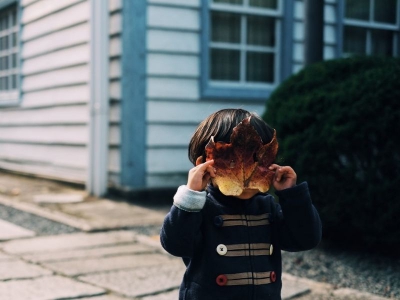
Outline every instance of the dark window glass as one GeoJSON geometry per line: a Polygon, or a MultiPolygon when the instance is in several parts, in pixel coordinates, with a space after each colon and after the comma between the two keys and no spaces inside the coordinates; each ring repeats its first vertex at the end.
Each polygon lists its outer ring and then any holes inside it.
{"type": "Polygon", "coordinates": [[[374,55],[393,56],[393,32],[384,30],[372,30],[371,32],[372,44],[372,53],[370,53],[374,55]]]}
{"type": "Polygon", "coordinates": [[[234,81],[240,81],[240,51],[231,50],[211,49],[211,80],[234,81]]]}
{"type": "Polygon", "coordinates": [[[240,43],[241,25],[241,17],[236,14],[227,13],[223,12],[212,12],[211,19],[211,40],[214,42],[239,43],[240,43]]]}
{"type": "Polygon", "coordinates": [[[345,0],[345,17],[348,18],[362,20],[369,20],[370,8],[370,0],[345,0]]]}
{"type": "Polygon", "coordinates": [[[251,45],[264,46],[269,46],[273,47],[275,44],[275,21],[273,18],[256,16],[248,16],[247,19],[247,44],[251,45]]]}
{"type": "Polygon", "coordinates": [[[344,42],[343,46],[344,50],[345,53],[358,54],[366,54],[366,37],[367,31],[365,30],[367,29],[350,26],[345,26],[344,31],[344,42]]]}
{"type": "Polygon", "coordinates": [[[272,9],[277,9],[277,0],[250,0],[249,5],[253,7],[267,8],[272,9]]]}
{"type": "Polygon", "coordinates": [[[247,52],[247,64],[246,81],[250,82],[261,83],[274,83],[274,55],[270,53],[254,52],[247,52]]]}
{"type": "Polygon", "coordinates": [[[374,12],[374,21],[388,23],[392,24],[396,24],[397,14],[397,0],[377,0],[375,1],[374,12]]]}

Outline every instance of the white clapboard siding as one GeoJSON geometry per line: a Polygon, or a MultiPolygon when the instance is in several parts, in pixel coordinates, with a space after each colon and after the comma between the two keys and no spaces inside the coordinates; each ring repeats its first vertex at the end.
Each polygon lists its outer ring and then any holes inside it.
{"type": "Polygon", "coordinates": [[[25,24],[49,15],[60,10],[64,9],[68,7],[84,0],[56,0],[58,1],[50,0],[43,0],[34,3],[24,9],[22,14],[21,21],[25,24]]]}
{"type": "Polygon", "coordinates": [[[80,126],[58,126],[42,127],[38,126],[24,127],[10,127],[4,130],[4,128],[0,129],[0,141],[24,143],[56,144],[82,145],[86,145],[88,141],[88,130],[86,125],[82,125],[80,126]]]}
{"type": "Polygon", "coordinates": [[[49,89],[36,91],[32,92],[24,93],[22,102],[21,106],[25,108],[34,107],[46,106],[69,105],[75,103],[79,104],[89,102],[90,92],[87,85],[83,84],[84,85],[78,85],[49,89]]]}
{"type": "Polygon", "coordinates": [[[63,86],[87,83],[89,82],[89,74],[90,70],[88,65],[83,65],[64,69],[56,70],[24,77],[22,84],[22,89],[24,92],[32,90],[36,90],[40,89],[51,88],[59,86],[63,86]]]}
{"type": "Polygon", "coordinates": [[[23,144],[2,143],[0,149],[0,156],[1,160],[5,160],[17,162],[19,161],[23,162],[26,161],[38,164],[51,164],[55,166],[59,166],[77,168],[87,168],[88,157],[87,152],[85,147],[74,147],[63,145],[52,145],[30,144],[29,147],[29,151],[27,151],[27,145],[23,144]]]}
{"type": "Polygon", "coordinates": [[[109,21],[110,23],[110,29],[109,33],[112,35],[117,34],[121,32],[122,20],[121,14],[119,13],[115,13],[117,14],[112,14],[109,21]]]}
{"type": "Polygon", "coordinates": [[[117,123],[121,122],[121,110],[120,103],[112,103],[110,104],[109,117],[109,121],[114,124],[117,123]]]}
{"type": "Polygon", "coordinates": [[[303,20],[304,18],[304,4],[303,0],[296,0],[294,4],[294,15],[295,19],[299,20],[303,20]]]}
{"type": "Polygon", "coordinates": [[[110,60],[109,69],[109,75],[110,79],[119,78],[121,77],[121,62],[119,57],[110,60]]]}
{"type": "Polygon", "coordinates": [[[200,51],[199,39],[199,35],[195,33],[189,32],[169,31],[150,29],[147,36],[147,46],[149,51],[173,52],[190,53],[198,54],[200,51]]]}
{"type": "MultiPolygon", "coordinates": [[[[27,110],[0,110],[0,126],[13,125],[13,126],[20,125],[34,125],[41,124],[41,125],[48,124],[46,125],[55,124],[84,124],[89,122],[89,116],[88,109],[87,105],[80,105],[78,106],[71,106],[51,107],[39,109],[27,110]]],[[[7,130],[2,128],[1,130],[7,130]]]]}
{"type": "Polygon", "coordinates": [[[90,50],[88,44],[82,44],[74,47],[63,49],[40,56],[25,60],[22,64],[22,73],[26,76],[30,74],[35,73],[47,71],[55,69],[64,68],[72,65],[85,64],[89,63],[89,54],[90,50]]]}
{"type": "Polygon", "coordinates": [[[0,109],[0,167],[8,170],[85,184],[88,170],[89,116],[90,87],[89,79],[90,11],[89,0],[24,0],[20,2],[22,7],[21,26],[21,105],[10,108],[0,109]]]}
{"type": "Polygon", "coordinates": [[[109,152],[108,169],[110,173],[119,173],[120,171],[120,149],[117,147],[110,147],[109,152]]]}
{"type": "Polygon", "coordinates": [[[183,6],[199,8],[201,0],[149,0],[147,1],[151,4],[163,4],[170,5],[183,6]]]}
{"type": "Polygon", "coordinates": [[[148,5],[148,26],[151,27],[171,29],[194,30],[199,30],[200,24],[198,10],[180,8],[172,7],[154,6],[148,5]]]}
{"type": "Polygon", "coordinates": [[[113,124],[109,126],[109,145],[112,146],[119,146],[120,144],[120,134],[121,136],[120,128],[119,124],[113,124]]]}
{"type": "Polygon", "coordinates": [[[295,23],[294,21],[294,40],[297,41],[303,41],[305,37],[305,35],[304,22],[300,21],[296,21],[295,23]]]}
{"type": "Polygon", "coordinates": [[[172,99],[195,100],[199,100],[199,84],[197,79],[175,78],[157,78],[149,77],[147,81],[147,97],[152,98],[167,98],[172,99]]]}
{"type": "MultiPolygon", "coordinates": [[[[183,185],[187,183],[187,172],[183,172],[181,173],[175,172],[175,173],[153,174],[146,176],[147,187],[150,188],[171,188],[176,189],[178,186],[183,185]]],[[[172,200],[171,198],[171,202],[172,204],[172,200]]]]}
{"type": "Polygon", "coordinates": [[[121,38],[118,34],[118,36],[114,36],[110,37],[110,56],[112,57],[116,56],[120,56],[122,52],[121,47],[121,38]]]}
{"type": "Polygon", "coordinates": [[[109,54],[110,58],[109,69],[110,86],[109,91],[109,96],[111,100],[109,108],[109,129],[108,136],[109,140],[108,171],[108,181],[110,186],[120,186],[120,171],[121,173],[120,158],[121,131],[120,127],[121,123],[121,109],[120,105],[121,95],[121,64],[122,44],[121,40],[122,22],[122,0],[109,0],[110,20],[109,19],[110,24],[109,33],[110,37],[109,44],[109,54]]]}
{"type": "Polygon", "coordinates": [[[194,132],[195,127],[194,125],[178,124],[172,124],[170,125],[166,124],[162,125],[152,124],[148,125],[147,139],[147,143],[148,147],[159,147],[163,146],[165,147],[172,146],[187,147],[189,141],[194,132]]]}
{"type": "Polygon", "coordinates": [[[51,14],[38,20],[28,24],[23,27],[22,34],[22,41],[25,41],[46,34],[72,26],[81,23],[89,21],[89,1],[84,1],[53,14],[51,14]]]}
{"type": "Polygon", "coordinates": [[[337,17],[336,10],[336,6],[334,5],[329,4],[325,4],[324,9],[324,21],[328,23],[334,23],[337,21],[336,18],[337,17]]]}
{"type": "Polygon", "coordinates": [[[20,5],[22,6],[26,6],[31,4],[39,0],[20,0],[20,5]]]}
{"type": "Polygon", "coordinates": [[[54,51],[55,50],[73,46],[88,42],[90,34],[90,30],[89,23],[82,23],[75,26],[59,31],[54,32],[36,39],[30,40],[23,44],[21,58],[23,59],[45,53],[54,51]]]}
{"type": "Polygon", "coordinates": [[[109,0],[109,11],[112,12],[122,9],[122,0],[109,0]]]}
{"type": "Polygon", "coordinates": [[[220,102],[214,101],[212,102],[202,101],[184,102],[174,101],[149,101],[147,107],[147,118],[148,122],[155,123],[160,122],[165,123],[169,122],[172,123],[189,123],[198,124],[210,114],[218,110],[226,108],[242,108],[260,115],[264,112],[264,103],[258,104],[247,104],[243,102],[240,103],[236,102],[220,102]]]}
{"type": "Polygon", "coordinates": [[[200,76],[199,69],[199,60],[198,56],[192,55],[185,55],[163,54],[153,54],[149,53],[147,57],[148,58],[147,71],[148,75],[166,75],[179,76],[198,77],[200,76]]]}
{"type": "Polygon", "coordinates": [[[150,148],[147,152],[147,165],[148,167],[147,172],[151,174],[152,173],[175,173],[186,172],[191,168],[191,164],[187,157],[187,148],[174,148],[154,149],[150,148]]]}
{"type": "Polygon", "coordinates": [[[53,165],[49,163],[45,164],[32,164],[17,162],[4,161],[0,159],[0,169],[4,169],[17,172],[51,179],[55,179],[74,183],[85,184],[87,177],[87,173],[86,169],[82,168],[77,168],[58,166],[53,165]]]}
{"type": "Polygon", "coordinates": [[[114,81],[110,82],[109,89],[110,97],[111,99],[120,100],[121,98],[121,84],[119,80],[114,81]]]}

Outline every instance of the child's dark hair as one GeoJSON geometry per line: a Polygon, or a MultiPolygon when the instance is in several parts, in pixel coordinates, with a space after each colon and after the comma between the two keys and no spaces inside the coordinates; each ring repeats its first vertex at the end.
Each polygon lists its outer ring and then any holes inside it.
{"type": "Polygon", "coordinates": [[[189,160],[195,165],[198,157],[203,157],[202,161],[205,162],[205,147],[213,135],[216,142],[219,141],[229,143],[233,128],[245,119],[251,116],[250,124],[252,125],[260,136],[264,144],[268,143],[273,139],[274,129],[261,119],[257,114],[248,112],[248,111],[241,109],[223,109],[212,114],[200,123],[193,135],[189,143],[188,152],[189,160]]]}

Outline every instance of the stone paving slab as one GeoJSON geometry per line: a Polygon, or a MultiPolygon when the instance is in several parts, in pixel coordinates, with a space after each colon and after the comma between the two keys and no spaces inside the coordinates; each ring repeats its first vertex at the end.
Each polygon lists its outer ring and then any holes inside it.
{"type": "Polygon", "coordinates": [[[65,299],[94,296],[103,294],[106,292],[101,288],[95,287],[91,285],[79,282],[68,278],[57,276],[48,276],[46,277],[42,277],[29,280],[11,280],[13,281],[0,282],[0,299],[24,300],[48,300],[65,299]]]}
{"type": "Polygon", "coordinates": [[[94,201],[86,201],[81,203],[71,204],[65,204],[61,206],[60,210],[67,215],[78,216],[89,224],[93,229],[120,228],[147,225],[162,225],[165,215],[166,214],[124,202],[115,201],[107,199],[98,199],[94,201]]]}
{"type": "Polygon", "coordinates": [[[169,265],[162,265],[146,267],[138,267],[134,269],[88,275],[79,277],[80,280],[98,285],[128,297],[137,297],[159,293],[163,291],[167,291],[179,287],[184,273],[184,266],[181,262],[169,265]]]}
{"type": "Polygon", "coordinates": [[[30,237],[35,236],[35,232],[5,221],[0,219],[0,241],[30,237]]]}
{"type": "Polygon", "coordinates": [[[38,237],[30,239],[9,241],[0,245],[5,253],[17,254],[40,253],[46,252],[61,251],[83,248],[91,248],[99,246],[112,245],[123,243],[136,242],[136,236],[133,232],[127,231],[112,231],[113,232],[90,233],[78,233],[54,236],[48,236],[38,237]]]}
{"type": "Polygon", "coordinates": [[[0,262],[6,260],[13,260],[14,258],[12,256],[5,254],[1,252],[0,253],[0,262]]]}
{"type": "MultiPolygon", "coordinates": [[[[26,260],[37,263],[50,262],[61,261],[66,260],[88,258],[99,258],[103,257],[120,255],[129,254],[133,255],[136,254],[151,253],[156,251],[154,248],[144,245],[136,243],[131,243],[131,244],[112,246],[94,248],[52,252],[48,253],[38,253],[23,255],[22,257],[26,260]]],[[[1,252],[0,254],[0,261],[1,259],[1,252]]]]}
{"type": "MultiPolygon", "coordinates": [[[[102,296],[94,297],[86,298],[88,297],[80,298],[78,299],[82,300],[130,300],[127,298],[121,297],[113,295],[104,295],[102,296]]],[[[172,300],[176,300],[179,298],[176,298],[172,300]]]]}
{"type": "MultiPolygon", "coordinates": [[[[5,261],[0,261],[0,280],[20,279],[25,278],[30,278],[42,276],[47,275],[51,275],[53,272],[36,265],[30,264],[26,262],[17,260],[9,260],[5,261]]],[[[1,299],[13,299],[11,298],[0,298],[1,299]]]]}
{"type": "Polygon", "coordinates": [[[282,281],[282,289],[281,296],[283,300],[290,299],[292,299],[300,295],[306,294],[310,292],[310,289],[308,285],[302,282],[300,282],[294,279],[288,279],[287,277],[283,276],[282,281]]]}
{"type": "MultiPolygon", "coordinates": [[[[43,263],[42,265],[50,269],[68,276],[74,276],[91,273],[127,269],[145,266],[172,264],[175,261],[164,255],[160,254],[141,254],[139,255],[128,255],[109,257],[90,259],[69,260],[67,261],[43,263]]],[[[135,280],[134,276],[131,280],[135,280]]]]}

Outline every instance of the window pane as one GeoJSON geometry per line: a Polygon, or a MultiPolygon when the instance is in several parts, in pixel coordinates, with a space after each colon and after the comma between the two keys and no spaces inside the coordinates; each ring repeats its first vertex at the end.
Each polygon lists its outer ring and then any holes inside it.
{"type": "Polygon", "coordinates": [[[211,40],[214,42],[240,43],[240,30],[241,18],[238,14],[234,14],[219,12],[212,12],[211,21],[212,30],[211,31],[211,40]]]}
{"type": "Polygon", "coordinates": [[[240,51],[231,50],[211,49],[211,63],[210,67],[211,73],[211,79],[213,80],[240,81],[240,51]]]}
{"type": "Polygon", "coordinates": [[[4,70],[8,69],[8,56],[6,56],[2,58],[3,64],[3,68],[4,70]]]}
{"type": "Polygon", "coordinates": [[[372,54],[374,55],[393,56],[393,32],[389,31],[381,30],[373,30],[371,31],[372,41],[372,54]]]}
{"type": "Polygon", "coordinates": [[[16,47],[17,45],[17,33],[13,33],[12,36],[12,47],[16,47]]]}
{"type": "Polygon", "coordinates": [[[16,75],[12,75],[12,87],[10,88],[15,89],[17,88],[17,76],[16,75]]]}
{"type": "Polygon", "coordinates": [[[247,44],[251,45],[268,46],[275,46],[275,20],[272,18],[256,16],[249,16],[247,19],[248,24],[247,25],[247,44]]]}
{"type": "Polygon", "coordinates": [[[247,82],[270,83],[274,82],[274,55],[270,53],[248,52],[247,55],[247,61],[246,80],[247,82]]]}
{"type": "Polygon", "coordinates": [[[374,19],[375,21],[380,22],[395,24],[396,24],[396,18],[397,10],[396,12],[397,4],[397,0],[375,0],[374,19]]]}
{"type": "Polygon", "coordinates": [[[355,27],[349,26],[345,26],[344,31],[344,43],[343,47],[345,53],[358,54],[365,54],[366,52],[366,29],[355,27]]]}
{"type": "Polygon", "coordinates": [[[273,9],[277,9],[277,0],[250,0],[250,6],[257,7],[268,8],[273,9]]]}
{"type": "Polygon", "coordinates": [[[15,53],[13,54],[12,55],[12,68],[16,68],[17,66],[17,54],[15,53]]]}
{"type": "Polygon", "coordinates": [[[214,3],[220,3],[233,4],[237,4],[241,5],[243,4],[243,0],[213,0],[214,3]]]}
{"type": "Polygon", "coordinates": [[[362,20],[369,20],[370,4],[370,0],[346,0],[345,3],[345,17],[348,18],[362,20]]]}

